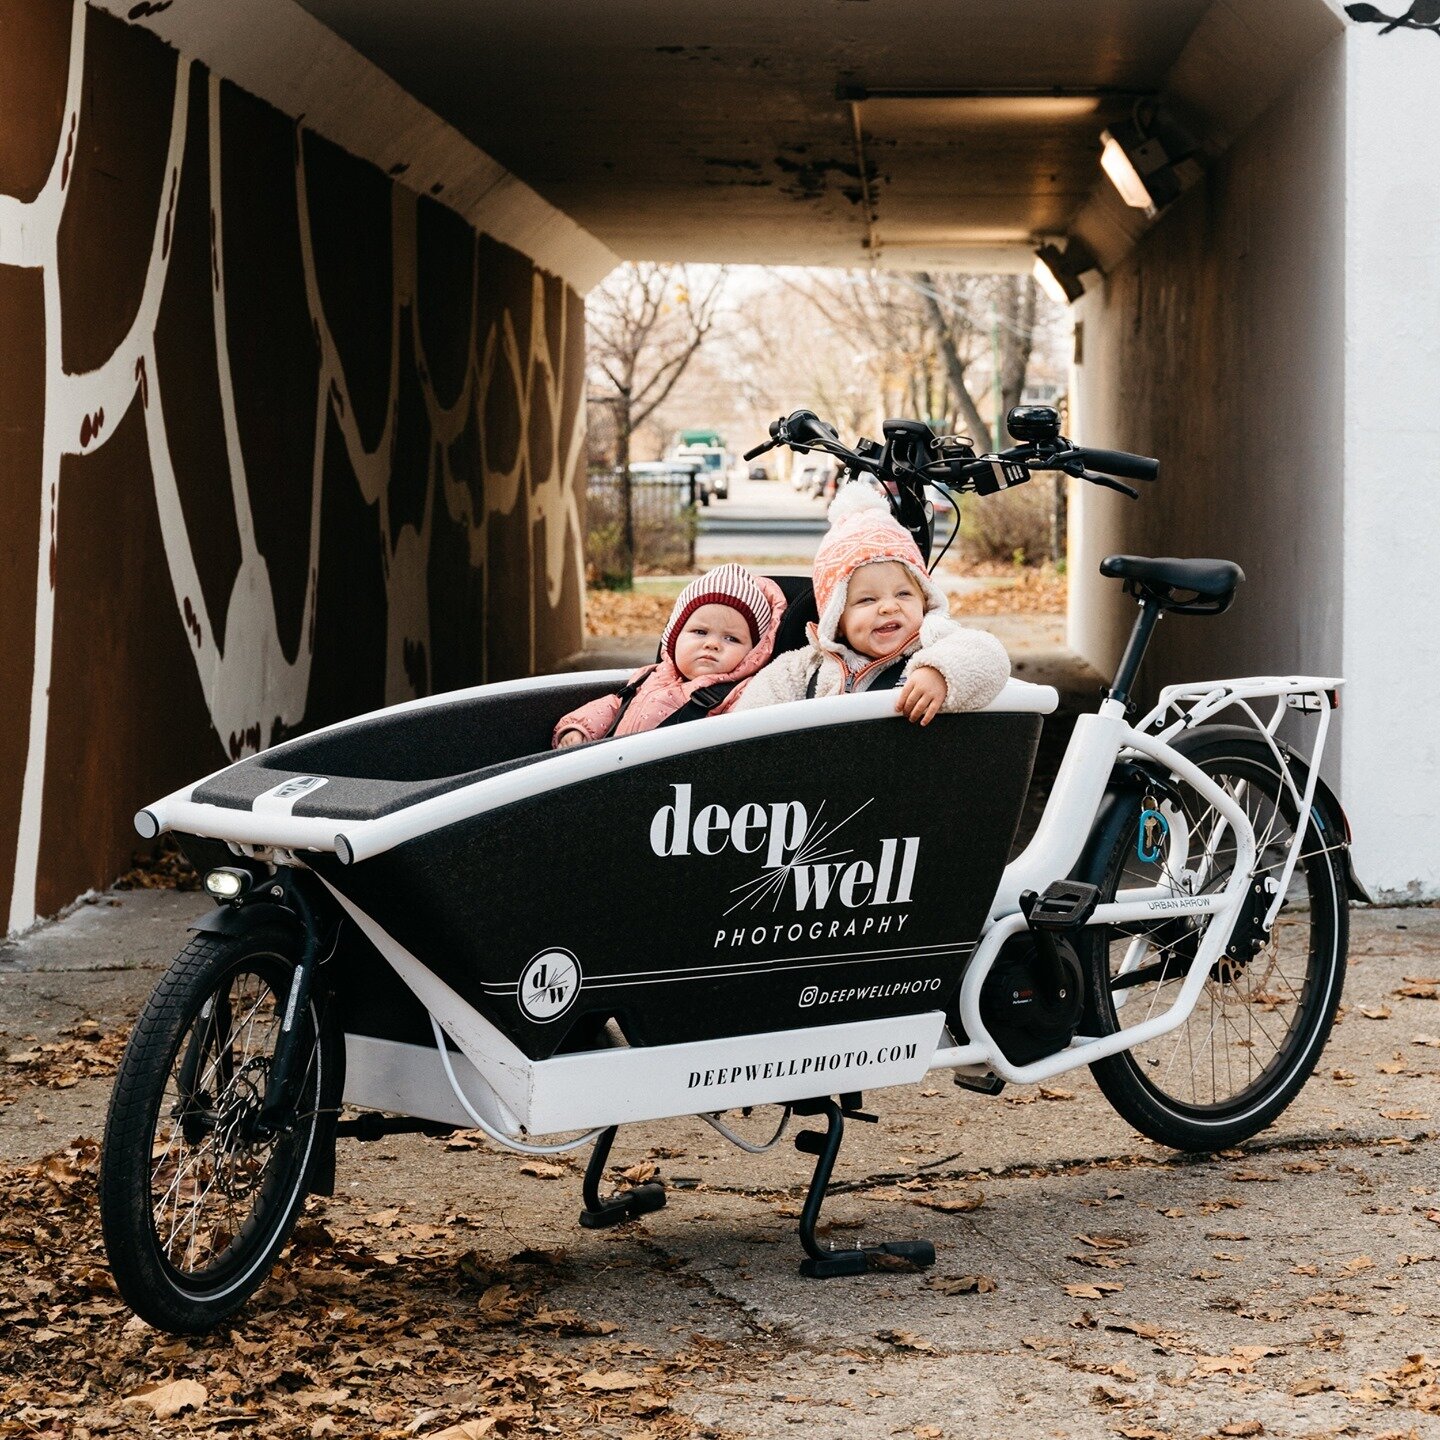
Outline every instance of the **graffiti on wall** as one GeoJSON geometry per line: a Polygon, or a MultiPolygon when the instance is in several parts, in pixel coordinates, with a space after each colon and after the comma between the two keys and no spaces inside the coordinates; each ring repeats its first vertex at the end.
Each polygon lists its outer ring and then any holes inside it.
{"type": "MultiPolygon", "coordinates": [[[[9,879],[8,928],[16,929],[113,873],[129,850],[128,815],[157,791],[302,729],[387,702],[531,670],[577,648],[580,598],[583,312],[577,295],[510,249],[131,26],[75,3],[53,105],[32,107],[49,132],[47,164],[14,149],[0,175],[0,314],[7,315],[0,378],[34,371],[28,411],[10,418],[3,525],[19,536],[1,588],[26,633],[6,664],[13,705],[0,719],[0,896],[9,879]]],[[[59,49],[54,7],[37,7],[35,55],[59,49]]]]}

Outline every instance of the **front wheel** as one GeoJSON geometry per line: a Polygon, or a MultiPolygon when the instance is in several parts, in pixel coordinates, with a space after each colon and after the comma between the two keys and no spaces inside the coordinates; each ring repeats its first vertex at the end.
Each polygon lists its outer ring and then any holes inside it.
{"type": "Polygon", "coordinates": [[[203,1333],[236,1311],[264,1281],[303,1204],[318,1152],[322,1113],[338,1106],[340,1036],[322,1022],[316,999],[294,1022],[304,1027],[297,1061],[304,1074],[292,1114],[278,1133],[263,1135],[257,1124],[296,960],[298,941],[282,927],[262,926],[241,936],[198,933],[172,965],[140,1015],[119,1069],[107,1120],[99,1177],[101,1220],[107,1252],[120,1295],[142,1320],[171,1333],[203,1333]]]}
{"type": "MultiPolygon", "coordinates": [[[[1100,1061],[1090,1067],[1105,1097],[1132,1126],[1159,1143],[1191,1152],[1232,1146],[1265,1128],[1282,1112],[1310,1075],[1329,1035],[1341,994],[1348,944],[1348,909],[1342,862],[1307,815],[1297,865],[1272,931],[1255,954],[1214,964],[1194,1009],[1180,1027],[1100,1061]]],[[[1162,916],[1096,931],[1090,950],[1091,1019],[1100,1034],[1113,1033],[1165,1012],[1177,998],[1208,923],[1207,917],[1162,916]]],[[[1172,781],[1173,803],[1182,810],[1190,832],[1186,878],[1169,873],[1165,856],[1150,864],[1138,849],[1141,802],[1137,799],[1115,826],[1101,870],[1101,902],[1113,900],[1119,890],[1156,887],[1176,894],[1218,892],[1231,880],[1237,852],[1233,833],[1213,807],[1188,785],[1172,781]]],[[[1188,757],[1236,801],[1249,817],[1257,839],[1253,877],[1279,877],[1300,817],[1274,755],[1264,741],[1227,737],[1193,747],[1188,757]]]]}

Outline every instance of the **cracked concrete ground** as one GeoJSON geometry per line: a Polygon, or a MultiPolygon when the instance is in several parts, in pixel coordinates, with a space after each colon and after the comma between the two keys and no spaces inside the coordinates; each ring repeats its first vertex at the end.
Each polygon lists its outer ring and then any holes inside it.
{"type": "MultiPolygon", "coordinates": [[[[1051,1085],[987,1098],[956,1089],[945,1076],[867,1097],[882,1123],[850,1126],[826,1215],[838,1236],[931,1237],[940,1254],[934,1270],[815,1282],[797,1275],[794,1227],[808,1162],[786,1142],[762,1157],[742,1156],[697,1120],[667,1122],[622,1130],[615,1165],[653,1159],[670,1188],[667,1208],[634,1226],[593,1233],[577,1228],[579,1162],[527,1172],[520,1158],[410,1136],[342,1147],[334,1212],[456,1226],[456,1249],[564,1249],[555,1302],[612,1322],[636,1350],[669,1355],[702,1334],[726,1353],[726,1378],[682,1391],[675,1404],[716,1433],[769,1438],[800,1426],[811,1436],[1201,1436],[1440,1435],[1440,1047],[1440,1001],[1395,994],[1414,979],[1440,976],[1440,908],[1356,910],[1343,1016],[1312,1080],[1278,1123],[1240,1151],[1201,1159],[1179,1157],[1137,1136],[1111,1111],[1084,1070],[1051,1085]]],[[[0,950],[0,1058],[47,1040],[82,1017],[108,1028],[128,1024],[206,901],[193,894],[134,892],[105,895],[0,950]]],[[[21,1066],[0,1065],[0,1166],[37,1157],[102,1128],[110,1080],[90,1078],[61,1091],[28,1085],[21,1066]]]]}

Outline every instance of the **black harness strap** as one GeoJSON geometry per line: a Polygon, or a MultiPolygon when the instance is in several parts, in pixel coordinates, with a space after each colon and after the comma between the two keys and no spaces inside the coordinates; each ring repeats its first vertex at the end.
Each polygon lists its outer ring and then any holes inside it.
{"type": "Polygon", "coordinates": [[[742,682],[738,681],[729,681],[706,687],[692,693],[686,703],[664,719],[657,728],[662,728],[706,717],[742,682]]]}
{"type": "Polygon", "coordinates": [[[602,738],[611,738],[615,733],[618,726],[642,685],[658,666],[652,665],[614,692],[620,699],[621,703],[614,718],[602,738]]]}
{"type": "MultiPolygon", "coordinates": [[[[686,703],[664,719],[657,728],[661,728],[705,717],[725,699],[741,682],[731,681],[702,688],[692,693],[686,703]]],[[[602,739],[614,736],[622,719],[641,687],[659,666],[651,666],[615,692],[620,698],[620,707],[602,739]]]]}

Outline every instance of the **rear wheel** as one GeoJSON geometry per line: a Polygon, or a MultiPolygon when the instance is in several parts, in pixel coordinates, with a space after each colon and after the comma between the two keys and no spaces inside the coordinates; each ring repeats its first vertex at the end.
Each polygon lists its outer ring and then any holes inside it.
{"type": "MultiPolygon", "coordinates": [[[[1341,993],[1348,942],[1348,909],[1340,855],[1330,853],[1312,818],[1307,817],[1299,858],[1272,931],[1258,951],[1220,960],[1212,968],[1194,1010],[1180,1027],[1091,1066],[1104,1095],[1128,1122],[1155,1141],[1183,1150],[1202,1151],[1230,1146],[1264,1129],[1285,1108],[1312,1072],[1329,1034],[1341,993]]],[[[1097,931],[1090,951],[1092,1019],[1100,1034],[1115,1032],[1162,1014],[1175,1002],[1209,921],[1207,917],[1162,917],[1097,931]]],[[[1249,816],[1257,838],[1253,876],[1279,879],[1298,821],[1298,810],[1266,743],[1230,738],[1196,748],[1188,757],[1231,796],[1249,816]]],[[[1176,801],[1190,828],[1189,861],[1197,893],[1218,893],[1230,881],[1237,858],[1234,834],[1215,808],[1188,785],[1172,781],[1176,801]]],[[[1183,896],[1188,888],[1160,862],[1146,863],[1138,851],[1139,800],[1116,828],[1102,869],[1101,900],[1111,901],[1119,890],[1155,887],[1183,896]]]]}
{"type": "Polygon", "coordinates": [[[299,1054],[303,1075],[293,1113],[277,1134],[264,1135],[257,1125],[295,964],[297,940],[281,927],[261,927],[240,937],[198,933],[176,960],[142,1011],[123,1058],[110,1104],[100,1170],[101,1219],[111,1268],[123,1300],[148,1323],[174,1333],[201,1333],[235,1312],[263,1282],[292,1228],[316,1163],[322,1113],[338,1105],[340,1037],[322,1023],[315,999],[295,1022],[304,1027],[299,1054]]]}

